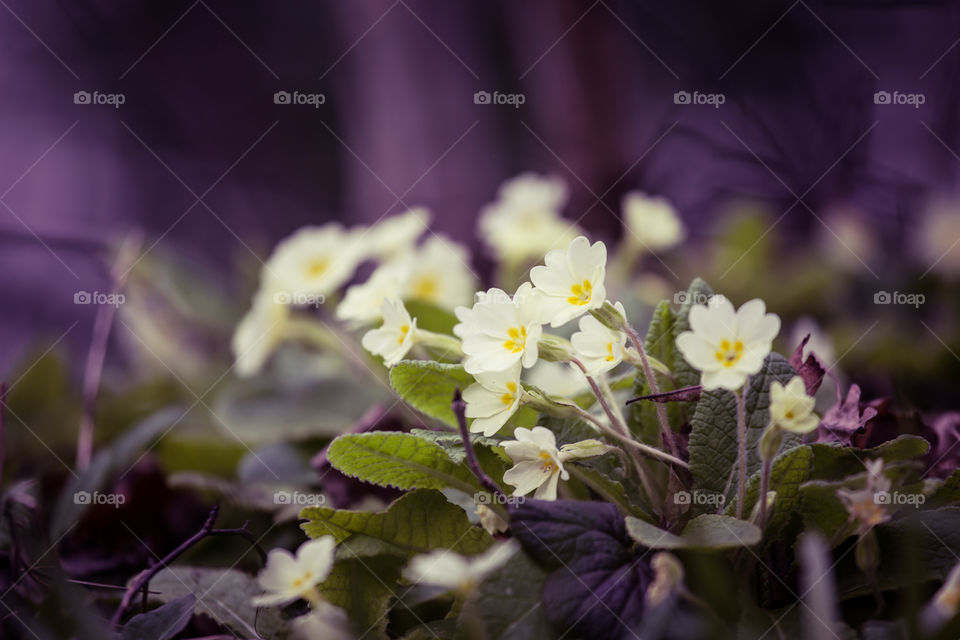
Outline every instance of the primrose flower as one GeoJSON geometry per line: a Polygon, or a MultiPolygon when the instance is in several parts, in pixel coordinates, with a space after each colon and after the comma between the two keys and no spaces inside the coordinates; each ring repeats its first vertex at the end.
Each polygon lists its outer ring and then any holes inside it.
{"type": "Polygon", "coordinates": [[[383,357],[385,366],[389,368],[400,362],[405,356],[413,345],[416,331],[416,320],[411,318],[402,301],[394,299],[384,299],[381,308],[381,314],[384,320],[383,325],[379,328],[368,331],[363,337],[361,341],[362,346],[372,353],[383,357]]]}
{"type": "Polygon", "coordinates": [[[515,488],[513,496],[523,496],[535,490],[534,498],[548,500],[556,500],[559,479],[569,480],[569,472],[562,466],[569,460],[598,456],[613,449],[597,440],[587,440],[557,448],[555,434],[545,427],[537,426],[532,429],[517,427],[514,433],[516,440],[505,441],[501,444],[515,465],[504,473],[503,480],[515,488]]]}
{"type": "Polygon", "coordinates": [[[312,603],[310,613],[295,618],[292,623],[293,637],[297,640],[315,640],[319,638],[326,640],[355,640],[356,636],[351,632],[349,620],[345,611],[341,608],[324,601],[317,601],[312,603]]]}
{"type": "Polygon", "coordinates": [[[805,385],[801,376],[794,376],[785,386],[775,380],[770,387],[770,416],[771,424],[782,430],[798,434],[806,434],[816,429],[819,423],[819,418],[813,411],[815,400],[807,394],[805,385]]]}
{"type": "Polygon", "coordinates": [[[780,328],[780,318],[774,314],[766,314],[763,300],[755,299],[744,304],[736,312],[729,300],[721,296],[713,296],[708,306],[696,305],[690,309],[689,320],[692,331],[685,331],[677,337],[676,344],[687,361],[702,372],[701,383],[705,389],[723,388],[731,390],[740,389],[746,381],[747,377],[760,371],[764,358],[771,352],[772,342],[780,328]]]}
{"type": "MultiPolygon", "coordinates": [[[[588,375],[595,375],[612,369],[622,362],[627,338],[623,332],[610,329],[592,316],[588,315],[580,318],[579,323],[580,330],[572,335],[571,340],[577,356],[586,368],[588,375]]],[[[619,313],[625,317],[625,312],[621,303],[617,302],[614,306],[619,313]]]]}
{"type": "Polygon", "coordinates": [[[470,428],[471,432],[481,432],[488,437],[495,434],[518,409],[523,391],[520,381],[521,366],[519,362],[503,372],[482,372],[475,374],[477,382],[464,389],[463,398],[466,403],[466,417],[474,419],[470,428]]]}
{"type": "Polygon", "coordinates": [[[867,475],[865,488],[860,490],[838,489],[837,495],[843,503],[850,515],[850,521],[856,523],[858,534],[862,536],[878,524],[886,522],[891,519],[884,506],[889,500],[889,491],[892,483],[883,473],[884,462],[882,458],[866,462],[867,475]]]}
{"type": "Polygon", "coordinates": [[[529,259],[537,259],[548,251],[568,244],[578,231],[577,227],[562,219],[560,212],[568,197],[566,185],[557,177],[548,178],[528,173],[504,182],[499,189],[497,201],[486,206],[481,212],[479,223],[480,232],[486,244],[492,248],[497,258],[507,263],[521,263],[529,259]]]}
{"type": "Polygon", "coordinates": [[[627,233],[624,240],[652,250],[664,250],[669,249],[683,242],[686,236],[686,230],[674,207],[666,198],[649,196],[641,192],[630,192],[623,197],[622,210],[626,219],[627,233]]]}
{"type": "Polygon", "coordinates": [[[293,299],[310,296],[325,295],[331,293],[348,280],[359,263],[360,257],[354,237],[348,233],[337,223],[329,223],[319,227],[304,227],[278,244],[264,266],[265,287],[275,293],[285,293],[293,299]]]}
{"type": "Polygon", "coordinates": [[[251,308],[238,324],[232,338],[231,345],[235,360],[235,371],[239,377],[248,377],[254,375],[261,370],[265,362],[284,338],[288,319],[290,315],[290,309],[286,304],[278,303],[271,292],[262,289],[255,294],[251,308]]]}
{"type": "Polygon", "coordinates": [[[404,299],[422,300],[443,308],[451,309],[459,305],[468,304],[475,289],[475,279],[468,265],[469,257],[467,250],[461,245],[447,238],[435,235],[427,239],[422,247],[401,260],[408,271],[402,289],[404,299]]]}
{"type": "Polygon", "coordinates": [[[463,594],[469,593],[478,585],[486,574],[502,566],[513,556],[517,549],[516,542],[496,543],[479,555],[472,557],[465,557],[447,549],[439,549],[413,557],[404,572],[404,576],[412,582],[458,591],[463,594]]]}
{"type": "Polygon", "coordinates": [[[544,259],[545,265],[534,267],[530,273],[531,280],[536,288],[535,292],[540,296],[541,318],[543,322],[548,322],[554,327],[558,327],[590,310],[601,306],[605,299],[604,279],[606,262],[606,247],[601,241],[591,245],[585,236],[577,236],[566,250],[554,250],[547,253],[544,259]]]}
{"type": "Polygon", "coordinates": [[[366,282],[352,286],[347,289],[343,300],[337,307],[335,313],[336,317],[353,325],[371,324],[380,319],[384,299],[396,297],[407,279],[407,269],[389,262],[377,268],[366,282]]]}
{"type": "Polygon", "coordinates": [[[525,367],[533,366],[538,358],[538,342],[542,333],[542,328],[539,322],[539,306],[529,283],[524,283],[511,298],[500,289],[490,289],[468,310],[462,306],[455,311],[462,322],[454,328],[454,333],[463,339],[463,351],[466,355],[463,365],[466,371],[474,375],[484,371],[504,371],[519,362],[525,367]]]}
{"type": "Polygon", "coordinates": [[[412,250],[417,240],[428,227],[431,217],[429,210],[423,207],[414,207],[403,213],[386,218],[380,221],[358,234],[359,241],[364,247],[364,252],[367,256],[382,259],[393,259],[412,250]]]}
{"type": "Polygon", "coordinates": [[[312,601],[320,599],[314,587],[326,579],[332,569],[336,540],[331,536],[325,536],[303,543],[294,555],[285,549],[273,549],[269,552],[266,566],[258,576],[258,582],[267,592],[253,598],[253,605],[258,606],[284,605],[301,598],[306,598],[312,601]]]}

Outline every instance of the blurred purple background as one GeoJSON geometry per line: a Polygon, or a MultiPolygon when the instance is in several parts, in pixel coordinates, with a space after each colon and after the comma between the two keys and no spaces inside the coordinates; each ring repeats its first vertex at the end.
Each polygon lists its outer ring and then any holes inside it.
{"type": "Polygon", "coordinates": [[[637,188],[671,197],[699,240],[709,239],[715,218],[737,198],[758,198],[783,215],[780,230],[820,234],[836,209],[854,210],[884,239],[886,268],[895,263],[917,213],[933,198],[954,193],[960,163],[959,4],[946,2],[669,2],[584,1],[463,2],[416,0],[229,3],[221,0],[141,2],[1,0],[0,5],[0,133],[0,258],[4,272],[1,358],[4,374],[28,349],[57,340],[81,357],[89,343],[95,307],[73,305],[74,292],[108,287],[103,247],[133,229],[144,230],[147,248],[185,252],[207,268],[225,273],[303,224],[335,219],[367,223],[419,203],[433,209],[436,229],[472,243],[476,215],[502,180],[525,170],[559,174],[571,185],[572,199],[566,213],[600,238],[620,233],[616,213],[622,193],[637,188]],[[524,94],[522,106],[474,104],[477,91],[524,94]],[[677,91],[724,94],[722,106],[675,104],[677,91]],[[274,104],[276,91],[325,95],[322,106],[274,104]],[[123,94],[123,105],[74,104],[77,91],[123,94]],[[924,95],[923,105],[874,104],[877,91],[924,95]]]}

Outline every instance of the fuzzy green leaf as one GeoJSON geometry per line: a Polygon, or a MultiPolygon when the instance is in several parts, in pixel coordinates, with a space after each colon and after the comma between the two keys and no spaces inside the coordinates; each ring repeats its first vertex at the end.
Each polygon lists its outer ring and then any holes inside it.
{"type": "Polygon", "coordinates": [[[386,629],[388,618],[387,614],[402,567],[402,559],[389,556],[381,556],[370,558],[354,558],[337,560],[329,576],[318,588],[324,600],[345,610],[356,631],[364,633],[357,640],[379,640],[387,638],[386,629]]]}
{"type": "Polygon", "coordinates": [[[428,416],[439,420],[453,427],[457,426],[456,418],[451,408],[454,390],[458,388],[463,390],[474,382],[473,377],[464,371],[462,366],[457,364],[445,364],[432,361],[418,360],[403,360],[390,370],[390,382],[400,397],[416,409],[428,416]]]}

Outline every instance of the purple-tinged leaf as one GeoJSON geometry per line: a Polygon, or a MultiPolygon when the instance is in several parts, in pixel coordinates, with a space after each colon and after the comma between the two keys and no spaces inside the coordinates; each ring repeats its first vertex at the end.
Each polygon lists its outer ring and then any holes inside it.
{"type": "Polygon", "coordinates": [[[818,428],[816,442],[838,442],[847,446],[852,446],[851,439],[856,435],[864,432],[866,423],[878,414],[877,408],[870,406],[864,407],[861,413],[860,402],[861,390],[857,384],[852,384],[844,400],[838,383],[837,388],[837,403],[825,413],[818,428]]]}
{"type": "Polygon", "coordinates": [[[826,374],[826,368],[812,350],[805,360],[803,358],[803,350],[810,339],[812,335],[807,334],[797,347],[789,359],[790,364],[796,370],[798,375],[802,378],[806,387],[807,395],[814,396],[819,388],[826,374]]]}

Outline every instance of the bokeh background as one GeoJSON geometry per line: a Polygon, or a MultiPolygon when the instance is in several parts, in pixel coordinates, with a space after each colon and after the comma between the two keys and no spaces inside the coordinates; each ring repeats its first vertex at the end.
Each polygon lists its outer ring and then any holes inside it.
{"type": "MultiPolygon", "coordinates": [[[[838,364],[876,393],[900,394],[924,409],[949,409],[958,375],[957,275],[960,270],[960,208],[953,205],[960,166],[960,6],[950,2],[654,2],[543,0],[472,2],[385,0],[232,3],[218,0],[143,2],[1,0],[0,5],[0,236],[3,304],[0,368],[14,382],[43,356],[58,355],[68,378],[79,379],[93,330],[96,306],[73,304],[77,291],[109,291],[113,248],[126,237],[140,233],[142,242],[130,285],[149,292],[115,324],[107,356],[107,380],[120,385],[145,362],[144,341],[179,375],[214,360],[228,367],[229,330],[248,304],[254,273],[275,242],[303,225],[334,219],[366,224],[418,204],[431,208],[436,229],[475,247],[476,215],[502,181],[525,170],[560,175],[572,190],[565,214],[600,240],[621,236],[620,199],[630,189],[665,195],[675,203],[690,230],[690,243],[670,255],[651,257],[644,264],[677,291],[698,274],[738,302],[759,294],[789,323],[808,314],[831,334],[838,364]],[[926,294],[922,306],[873,304],[880,291],[926,294]],[[323,94],[323,104],[276,104],[277,91],[323,94]],[[77,104],[74,95],[81,92],[122,95],[122,104],[77,104]],[[522,104],[476,104],[476,92],[521,95],[522,104]]],[[[479,251],[476,269],[489,274],[489,260],[479,251]]]]}

